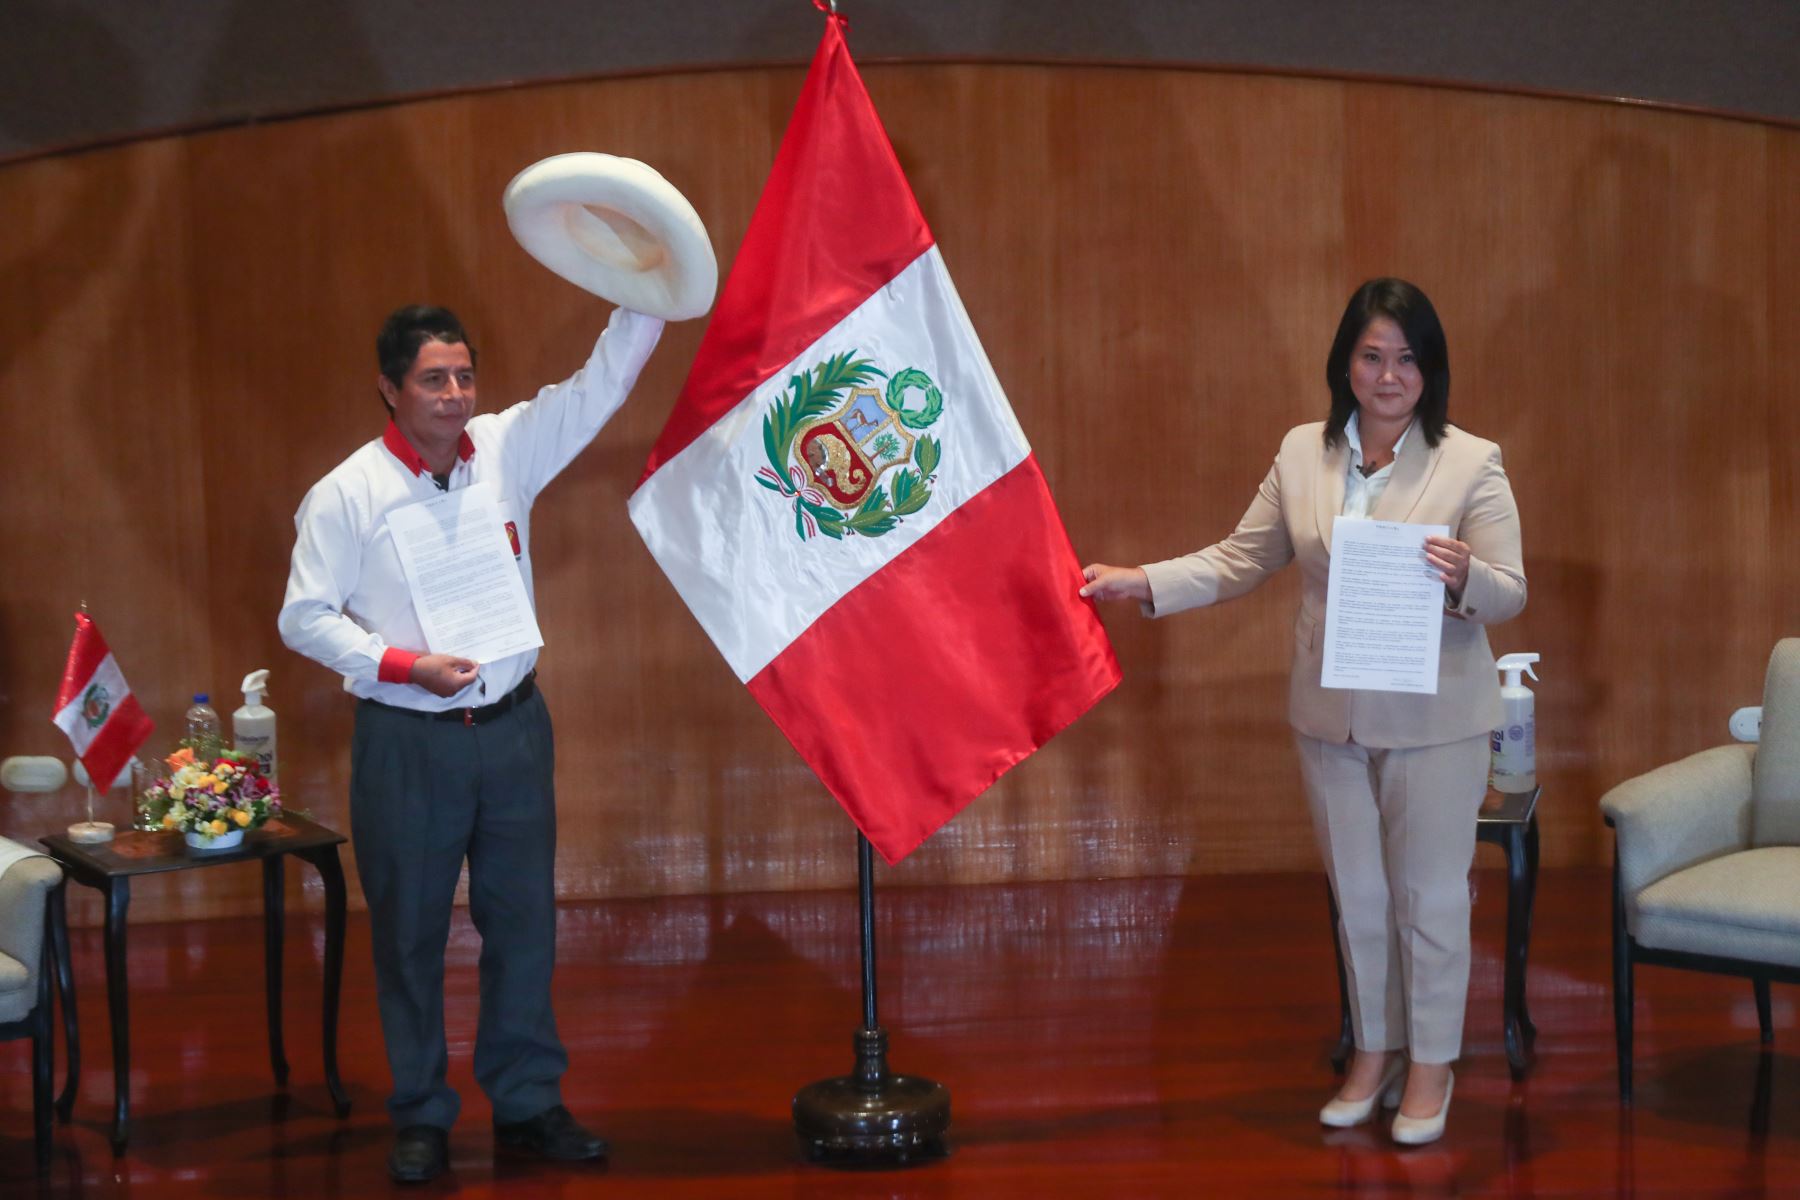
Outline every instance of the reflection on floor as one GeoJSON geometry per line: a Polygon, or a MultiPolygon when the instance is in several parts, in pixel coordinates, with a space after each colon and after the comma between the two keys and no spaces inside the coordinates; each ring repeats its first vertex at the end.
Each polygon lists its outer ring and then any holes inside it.
{"type": "MultiPolygon", "coordinates": [[[[1793,989],[1776,988],[1774,1051],[1760,1051],[1749,984],[1647,967],[1639,973],[1637,1104],[1627,1113],[1616,1102],[1609,986],[1607,878],[1603,871],[1547,871],[1541,883],[1529,985],[1540,1059],[1524,1084],[1509,1080],[1499,1029],[1504,878],[1477,871],[1476,952],[1465,1046],[1447,1138],[1432,1148],[1398,1151],[1380,1127],[1327,1132],[1314,1117],[1334,1086],[1325,1057],[1336,1028],[1337,997],[1319,877],[1297,874],[883,890],[879,895],[881,1006],[895,1069],[939,1079],[953,1092],[952,1156],[903,1171],[847,1173],[806,1165],[795,1151],[787,1107],[798,1086],[850,1068],[850,1036],[860,1018],[855,901],[850,891],[569,904],[560,913],[559,1021],[574,1064],[565,1084],[569,1106],[612,1138],[615,1157],[602,1169],[495,1162],[486,1106],[470,1076],[479,941],[464,918],[453,929],[448,994],[453,1080],[465,1098],[449,1177],[427,1189],[473,1198],[599,1195],[741,1197],[1599,1195],[1674,1197],[1800,1195],[1800,1066],[1793,989]]],[[[331,1117],[317,1049],[320,922],[291,913],[287,970],[288,1093],[274,1092],[265,1055],[260,928],[252,919],[132,928],[133,1143],[117,1160],[106,1146],[111,1080],[99,931],[74,933],[83,1041],[82,1087],[73,1125],[59,1127],[52,1172],[33,1183],[27,1042],[0,1044],[0,1196],[352,1196],[386,1192],[385,1063],[374,1008],[366,923],[352,916],[343,1003],[342,1069],[356,1106],[345,1122],[331,1117]]]]}

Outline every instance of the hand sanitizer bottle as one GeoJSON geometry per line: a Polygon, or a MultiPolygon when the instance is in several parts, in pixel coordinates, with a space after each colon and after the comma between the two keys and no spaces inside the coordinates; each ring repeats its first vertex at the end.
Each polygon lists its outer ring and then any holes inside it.
{"type": "Polygon", "coordinates": [[[262,702],[267,690],[269,673],[266,669],[258,669],[246,676],[241,686],[244,696],[244,704],[232,713],[233,743],[236,750],[256,754],[260,772],[272,782],[276,781],[277,767],[276,748],[276,714],[262,702]]]}
{"type": "Polygon", "coordinates": [[[1538,653],[1515,653],[1502,656],[1496,666],[1506,677],[1501,692],[1503,715],[1501,727],[1493,731],[1491,737],[1492,764],[1491,783],[1496,791],[1507,793],[1531,792],[1536,786],[1534,694],[1523,682],[1522,674],[1538,679],[1530,665],[1540,660],[1538,653]]]}

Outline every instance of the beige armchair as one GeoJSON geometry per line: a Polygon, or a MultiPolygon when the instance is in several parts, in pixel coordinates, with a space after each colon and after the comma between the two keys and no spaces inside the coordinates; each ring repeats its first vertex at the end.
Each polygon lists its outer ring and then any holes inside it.
{"type": "MultiPolygon", "coordinates": [[[[48,947],[48,897],[63,881],[62,868],[50,858],[33,855],[13,861],[0,877],[0,1040],[32,1038],[33,1110],[36,1156],[40,1168],[49,1164],[51,1145],[52,1012],[48,947]]],[[[13,845],[0,838],[0,852],[13,845]]]]}
{"type": "Polygon", "coordinates": [[[1759,743],[1707,749],[1616,786],[1600,801],[1607,823],[1615,829],[1613,920],[1614,1001],[1620,1095],[1627,1104],[1632,1096],[1633,968],[1639,962],[1747,977],[1752,980],[1763,1042],[1772,1041],[1770,983],[1800,983],[1800,637],[1777,643],[1766,673],[1759,743]]]}

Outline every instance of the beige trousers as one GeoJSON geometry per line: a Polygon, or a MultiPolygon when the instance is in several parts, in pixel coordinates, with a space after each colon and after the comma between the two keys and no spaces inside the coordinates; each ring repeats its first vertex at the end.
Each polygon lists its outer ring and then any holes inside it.
{"type": "Polygon", "coordinates": [[[1340,932],[1356,1046],[1367,1051],[1407,1050],[1417,1063],[1449,1063],[1460,1053],[1470,961],[1470,900],[1468,877],[1474,854],[1478,810],[1487,787],[1489,740],[1485,734],[1449,744],[1409,749],[1381,749],[1327,742],[1295,734],[1316,836],[1340,913],[1340,932]]]}

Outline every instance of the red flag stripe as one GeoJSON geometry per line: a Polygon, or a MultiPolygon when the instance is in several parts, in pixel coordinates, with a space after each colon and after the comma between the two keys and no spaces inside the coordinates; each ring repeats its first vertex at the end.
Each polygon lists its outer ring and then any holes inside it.
{"type": "Polygon", "coordinates": [[[933,239],[834,20],[823,37],[772,170],[676,406],[650,454],[640,484],[929,248],[933,239]]]}
{"type": "Polygon", "coordinates": [[[71,645],[53,712],[59,712],[78,696],[110,652],[106,643],[97,626],[87,614],[79,612],[75,614],[76,633],[71,645]]]}
{"type": "Polygon", "coordinates": [[[750,690],[888,863],[897,862],[993,782],[1111,691],[1122,675],[1092,603],[1079,598],[1081,568],[1035,459],[1029,457],[1000,480],[967,502],[924,538],[833,606],[749,683],[750,690]],[[892,662],[866,649],[872,640],[907,651],[892,662]]]}

